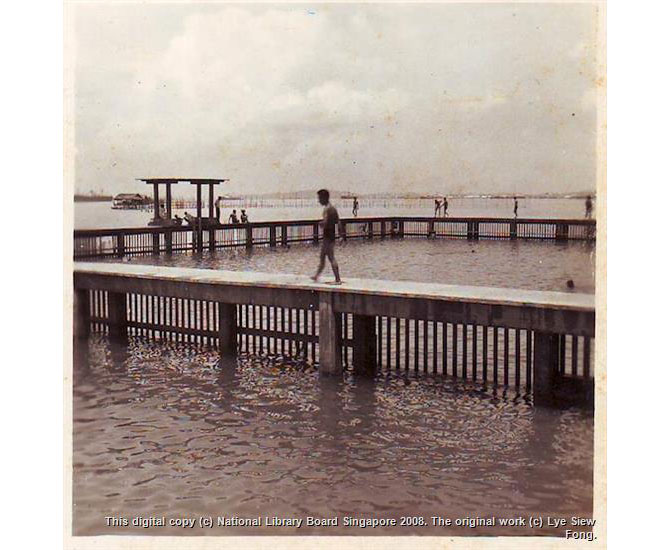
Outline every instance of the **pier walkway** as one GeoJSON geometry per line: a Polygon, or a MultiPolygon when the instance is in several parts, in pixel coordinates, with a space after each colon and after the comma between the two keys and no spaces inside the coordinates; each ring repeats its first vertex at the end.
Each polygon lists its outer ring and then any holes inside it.
{"type": "Polygon", "coordinates": [[[321,374],[340,374],[344,368],[352,368],[356,374],[371,375],[378,370],[436,373],[507,388],[532,390],[535,404],[552,404],[568,401],[587,401],[593,397],[593,339],[595,335],[595,296],[582,294],[361,279],[348,279],[340,286],[313,282],[305,276],[120,264],[74,262],[75,339],[85,338],[93,331],[108,333],[111,339],[123,341],[130,335],[217,346],[222,354],[249,353],[288,356],[318,364],[321,374]]]}
{"type": "MultiPolygon", "coordinates": [[[[202,218],[206,226],[182,226],[81,230],[74,230],[74,255],[75,259],[114,257],[123,257],[129,255],[170,253],[182,251],[199,251],[234,247],[283,246],[303,242],[320,242],[322,235],[318,220],[303,220],[247,223],[243,224],[219,224],[209,218],[202,218]]],[[[586,220],[513,218],[395,217],[342,218],[340,237],[344,239],[427,238],[439,238],[513,240],[519,239],[568,241],[593,241],[596,237],[596,220],[586,220]]]]}

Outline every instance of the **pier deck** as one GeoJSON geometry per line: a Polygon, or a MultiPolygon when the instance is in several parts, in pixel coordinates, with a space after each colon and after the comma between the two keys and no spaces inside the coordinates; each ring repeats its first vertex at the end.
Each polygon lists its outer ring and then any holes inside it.
{"type": "Polygon", "coordinates": [[[373,374],[377,369],[434,372],[506,387],[532,388],[536,403],[553,403],[563,388],[575,394],[592,393],[592,340],[595,334],[595,304],[593,295],[382,280],[348,279],[340,286],[313,282],[305,276],[153,266],[75,262],[74,275],[75,297],[75,335],[84,338],[92,329],[108,332],[112,338],[125,339],[129,334],[217,345],[223,355],[241,352],[298,356],[318,364],[323,374],[337,374],[350,365],[357,374],[373,374]]]}

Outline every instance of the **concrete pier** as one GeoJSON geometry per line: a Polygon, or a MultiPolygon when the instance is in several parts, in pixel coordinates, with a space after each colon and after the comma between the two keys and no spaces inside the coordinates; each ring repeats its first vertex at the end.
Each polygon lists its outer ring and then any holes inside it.
{"type": "Polygon", "coordinates": [[[324,375],[341,375],[351,349],[355,374],[372,376],[381,364],[401,366],[400,342],[404,341],[404,368],[409,368],[411,352],[415,371],[418,367],[420,346],[424,371],[428,370],[428,352],[432,353],[431,370],[437,372],[438,349],[444,351],[441,357],[443,373],[477,380],[477,362],[483,359],[484,381],[492,371],[494,384],[509,384],[512,377],[518,387],[522,371],[537,404],[555,404],[559,397],[556,390],[569,384],[579,389],[592,384],[591,341],[595,332],[595,296],[584,294],[347,278],[342,286],[312,282],[307,276],[137,265],[75,262],[75,336],[85,338],[92,318],[88,292],[106,292],[108,314],[97,312],[95,322],[108,325],[111,339],[123,341],[131,328],[162,334],[178,333],[186,336],[217,340],[221,355],[235,355],[242,335],[253,340],[252,352],[260,342],[260,352],[270,351],[270,344],[289,342],[288,350],[311,348],[314,361],[317,343],[319,370],[324,375]],[[218,304],[217,330],[203,310],[218,304]],[[343,320],[349,318],[353,330],[347,337],[343,320]],[[562,366],[569,362],[573,373],[569,377],[562,366]],[[493,339],[493,354],[489,363],[489,337],[493,339]],[[174,300],[186,302],[180,310],[176,312],[174,300]],[[151,299],[148,310],[141,297],[151,299]],[[196,317],[188,304],[195,301],[196,317]],[[570,360],[567,355],[566,341],[570,342],[570,360]],[[246,312],[244,324],[237,313],[246,312]],[[452,370],[447,372],[448,361],[452,361],[452,370]],[[142,307],[152,314],[147,318],[142,307]]]}

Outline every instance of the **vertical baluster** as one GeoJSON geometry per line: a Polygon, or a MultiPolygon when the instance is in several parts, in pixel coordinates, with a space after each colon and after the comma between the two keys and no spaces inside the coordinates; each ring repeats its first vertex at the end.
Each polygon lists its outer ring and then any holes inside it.
{"type": "Polygon", "coordinates": [[[572,376],[578,376],[578,355],[579,345],[578,338],[575,334],[571,336],[572,344],[571,352],[572,356],[572,370],[571,372],[572,376]]]}
{"type": "Polygon", "coordinates": [[[458,326],[456,323],[452,323],[452,376],[457,377],[458,375],[458,326]]]}
{"type": "Polygon", "coordinates": [[[515,349],[515,387],[520,388],[521,368],[521,359],[520,336],[520,329],[514,329],[515,349]]]}
{"type": "Polygon", "coordinates": [[[405,371],[408,372],[410,364],[410,319],[403,319],[404,329],[404,343],[405,347],[404,352],[404,361],[405,371]]]}
{"type": "Polygon", "coordinates": [[[445,375],[447,374],[447,359],[448,345],[447,338],[448,328],[448,324],[444,322],[441,323],[442,329],[442,374],[445,375]]]}
{"type": "Polygon", "coordinates": [[[498,356],[499,338],[499,328],[495,326],[493,328],[493,366],[494,386],[498,386],[498,368],[499,360],[498,356]]]}
{"type": "Polygon", "coordinates": [[[586,336],[583,339],[583,375],[586,379],[590,377],[591,369],[591,342],[590,337],[586,336]]]}
{"type": "Polygon", "coordinates": [[[503,371],[504,378],[504,385],[507,386],[509,385],[509,331],[508,327],[504,327],[504,373],[503,371]]]}
{"type": "Polygon", "coordinates": [[[483,326],[482,329],[482,378],[485,384],[488,380],[488,340],[489,326],[483,326]]]}
{"type": "Polygon", "coordinates": [[[418,318],[413,320],[414,336],[414,368],[416,374],[419,370],[419,322],[418,318]]]}
{"type": "Polygon", "coordinates": [[[478,328],[477,324],[473,324],[472,327],[472,373],[473,381],[477,381],[477,348],[478,328]]]}
{"type": "Polygon", "coordinates": [[[462,327],[462,378],[467,379],[467,352],[468,346],[467,342],[468,328],[468,324],[463,324],[462,327]]]}
{"type": "Polygon", "coordinates": [[[400,318],[396,317],[395,320],[395,334],[396,360],[395,358],[396,364],[396,370],[400,369],[401,358],[400,337],[400,318]]]}
{"type": "Polygon", "coordinates": [[[386,365],[387,369],[391,370],[391,318],[386,316],[386,365]]]}
{"type": "Polygon", "coordinates": [[[532,333],[528,328],[526,331],[526,390],[530,391],[531,387],[532,369],[532,333]]]}

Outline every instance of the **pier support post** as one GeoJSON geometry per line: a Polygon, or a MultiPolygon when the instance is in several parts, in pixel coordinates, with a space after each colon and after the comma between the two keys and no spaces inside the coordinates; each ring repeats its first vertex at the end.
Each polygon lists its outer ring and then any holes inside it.
{"type": "Polygon", "coordinates": [[[380,226],[381,226],[380,233],[380,238],[383,239],[385,238],[386,234],[386,222],[383,220],[382,219],[380,226]]]}
{"type": "Polygon", "coordinates": [[[158,232],[154,232],[153,234],[152,232],[152,252],[155,256],[156,255],[160,254],[160,235],[158,232]]]}
{"type": "Polygon", "coordinates": [[[74,289],[73,296],[73,336],[75,340],[82,340],[88,338],[90,333],[90,302],[88,289],[74,289]]]}
{"type": "Polygon", "coordinates": [[[236,354],[237,350],[237,324],[236,305],[227,303],[220,302],[218,305],[218,327],[219,351],[221,356],[232,356],[236,354]]]}
{"type": "Polygon", "coordinates": [[[510,221],[510,239],[515,240],[517,237],[517,223],[516,221],[512,221],[511,223],[510,221]]]}
{"type": "Polygon", "coordinates": [[[402,221],[397,222],[399,223],[398,237],[400,238],[404,238],[404,221],[400,220],[402,221]]]}
{"type": "Polygon", "coordinates": [[[343,240],[346,240],[347,238],[347,226],[346,222],[341,222],[340,227],[341,236],[343,240]]]}
{"type": "Polygon", "coordinates": [[[333,295],[328,292],[319,294],[319,372],[323,375],[339,375],[343,372],[342,361],[342,334],[341,317],[339,313],[334,311],[333,302],[333,295]]]}
{"type": "Polygon", "coordinates": [[[435,229],[435,225],[434,220],[430,220],[428,223],[427,236],[427,238],[435,237],[436,236],[435,229]]]}
{"type": "Polygon", "coordinates": [[[251,226],[247,225],[245,228],[246,234],[246,245],[245,245],[247,249],[251,249],[253,246],[253,230],[251,226]]]}
{"type": "Polygon", "coordinates": [[[467,239],[470,240],[478,240],[479,238],[479,222],[468,222],[467,225],[467,239]]]}
{"type": "Polygon", "coordinates": [[[116,235],[116,247],[117,255],[120,259],[121,258],[125,256],[125,246],[124,237],[123,233],[120,233],[116,235]]]}
{"type": "Polygon", "coordinates": [[[288,243],[287,226],[283,225],[281,227],[281,244],[283,247],[287,247],[288,243]]]}
{"type": "Polygon", "coordinates": [[[171,254],[172,252],[172,237],[173,233],[172,229],[166,229],[165,234],[164,232],[165,242],[165,249],[166,253],[171,254]]]}
{"type": "Polygon", "coordinates": [[[372,239],[374,235],[374,229],[373,222],[368,222],[368,231],[367,238],[372,239]]]}
{"type": "Polygon", "coordinates": [[[564,241],[568,240],[569,231],[569,227],[568,224],[557,224],[556,227],[556,240],[559,241],[564,241]]]}
{"type": "Polygon", "coordinates": [[[108,319],[110,340],[120,343],[125,343],[127,340],[127,318],[126,297],[126,293],[112,292],[108,292],[108,319]]]}
{"type": "Polygon", "coordinates": [[[270,225],[269,228],[269,243],[270,247],[276,247],[277,242],[276,233],[276,226],[274,225],[270,225]]]}
{"type": "Polygon", "coordinates": [[[361,375],[374,376],[376,368],[377,344],[375,321],[375,317],[363,315],[353,314],[353,360],[354,372],[361,375]]]}
{"type": "Polygon", "coordinates": [[[535,332],[533,346],[533,399],[535,405],[554,405],[554,392],[560,375],[559,370],[559,336],[555,334],[542,332],[535,332]]]}

